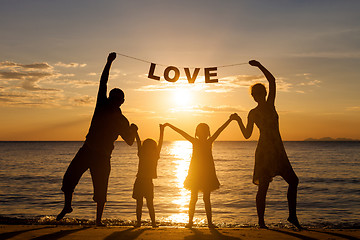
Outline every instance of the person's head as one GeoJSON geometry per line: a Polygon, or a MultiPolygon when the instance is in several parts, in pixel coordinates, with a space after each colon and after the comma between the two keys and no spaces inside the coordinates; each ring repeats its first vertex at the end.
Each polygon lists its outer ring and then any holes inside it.
{"type": "Polygon", "coordinates": [[[251,94],[256,102],[264,102],[266,98],[267,93],[266,88],[263,84],[259,83],[255,83],[251,88],[251,94]]]}
{"type": "Polygon", "coordinates": [[[149,138],[145,140],[144,140],[142,145],[141,148],[142,152],[146,155],[150,157],[157,157],[157,144],[155,140],[149,138]]]}
{"type": "Polygon", "coordinates": [[[125,100],[124,96],[124,92],[120,89],[119,88],[115,88],[111,90],[109,94],[109,99],[110,103],[117,107],[119,107],[123,104],[125,100]]]}
{"type": "Polygon", "coordinates": [[[210,137],[210,130],[209,126],[205,123],[200,123],[196,128],[195,137],[198,137],[200,139],[208,139],[206,138],[210,137]]]}

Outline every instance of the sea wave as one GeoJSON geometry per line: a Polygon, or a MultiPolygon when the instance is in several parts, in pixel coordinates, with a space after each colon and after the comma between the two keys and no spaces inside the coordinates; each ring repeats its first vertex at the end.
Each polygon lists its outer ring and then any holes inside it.
{"type": "MultiPolygon", "coordinates": [[[[60,189],[64,173],[77,150],[81,146],[81,142],[0,142],[1,157],[0,182],[0,222],[4,224],[48,224],[52,225],[71,224],[92,225],[95,208],[92,200],[93,188],[89,172],[84,174],[75,191],[73,205],[76,209],[72,215],[59,223],[54,218],[63,205],[63,193],[60,189]]],[[[360,148],[359,143],[334,143],[284,142],[287,152],[294,169],[300,180],[298,192],[298,217],[305,226],[323,228],[359,228],[360,210],[359,194],[360,148]]],[[[252,177],[256,142],[215,142],[213,150],[217,174],[221,185],[220,189],[211,194],[214,222],[220,227],[256,227],[257,219],[255,200],[257,188],[252,182],[252,177]]],[[[183,183],[187,173],[192,150],[189,142],[164,142],[163,149],[158,165],[158,179],[154,180],[156,218],[162,226],[182,227],[188,220],[187,212],[191,193],[183,188],[183,183]]],[[[131,226],[135,217],[136,202],[131,196],[138,165],[137,146],[129,147],[124,142],[117,142],[112,157],[112,167],[108,193],[108,201],[103,215],[107,225],[131,226]]],[[[278,227],[290,227],[286,220],[288,216],[288,205],[286,200],[287,184],[281,177],[276,177],[270,186],[267,197],[266,221],[269,226],[278,227]]],[[[206,215],[200,193],[195,215],[197,226],[206,226],[206,215]]],[[[148,216],[146,207],[144,209],[144,220],[148,216]]],[[[145,225],[151,223],[144,221],[145,225]]]]}
{"type": "MultiPolygon", "coordinates": [[[[38,216],[30,218],[12,217],[4,216],[0,215],[0,224],[13,225],[77,225],[90,226],[95,225],[95,220],[88,219],[74,218],[65,218],[60,221],[56,220],[55,216],[38,216]]],[[[303,227],[310,229],[313,228],[320,229],[360,229],[360,221],[358,222],[342,221],[344,222],[329,222],[323,221],[321,222],[315,222],[303,224],[303,227]]],[[[135,220],[118,219],[112,218],[114,219],[103,219],[102,222],[107,226],[135,226],[135,220]]],[[[255,224],[243,223],[238,223],[214,222],[215,225],[220,228],[255,228],[259,227],[255,224]]],[[[160,227],[183,227],[186,225],[184,223],[180,223],[169,221],[160,220],[157,222],[160,227]]],[[[285,229],[294,228],[291,224],[287,223],[276,223],[268,224],[268,227],[273,228],[283,228],[285,229]]],[[[201,221],[201,222],[194,223],[194,227],[207,227],[205,222],[201,221]]],[[[151,226],[151,222],[146,220],[142,221],[142,226],[151,226]]]]}

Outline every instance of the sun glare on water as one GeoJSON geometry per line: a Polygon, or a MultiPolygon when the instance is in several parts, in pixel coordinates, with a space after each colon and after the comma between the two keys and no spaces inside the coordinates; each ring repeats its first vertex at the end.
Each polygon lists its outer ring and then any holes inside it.
{"type": "Polygon", "coordinates": [[[173,169],[174,175],[176,178],[177,191],[179,195],[173,198],[172,203],[176,204],[178,209],[179,209],[179,213],[174,214],[168,217],[169,221],[180,223],[186,223],[188,220],[188,204],[190,200],[190,192],[183,187],[183,183],[187,175],[187,172],[189,167],[192,150],[192,146],[190,142],[186,141],[177,141],[173,143],[173,144],[170,150],[170,154],[174,156],[175,169],[173,169]]]}

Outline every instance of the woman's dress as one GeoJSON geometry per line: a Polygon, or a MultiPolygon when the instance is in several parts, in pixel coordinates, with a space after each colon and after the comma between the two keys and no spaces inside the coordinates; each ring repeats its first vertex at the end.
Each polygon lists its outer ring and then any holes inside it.
{"type": "Polygon", "coordinates": [[[293,171],[289,161],[280,135],[279,126],[279,118],[274,105],[267,104],[261,107],[257,107],[251,110],[255,123],[260,131],[260,135],[255,154],[255,164],[253,178],[253,183],[258,185],[260,180],[271,182],[274,176],[281,175],[289,171],[293,171]]]}

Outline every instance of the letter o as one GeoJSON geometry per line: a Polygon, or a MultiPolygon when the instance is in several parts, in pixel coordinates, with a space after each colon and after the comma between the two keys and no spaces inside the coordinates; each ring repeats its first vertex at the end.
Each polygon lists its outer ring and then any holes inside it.
{"type": "Polygon", "coordinates": [[[180,74],[180,70],[176,67],[172,66],[167,67],[164,71],[164,77],[166,81],[171,82],[176,82],[179,78],[180,74]],[[173,78],[170,78],[169,73],[170,71],[174,71],[175,74],[173,78]]]}

